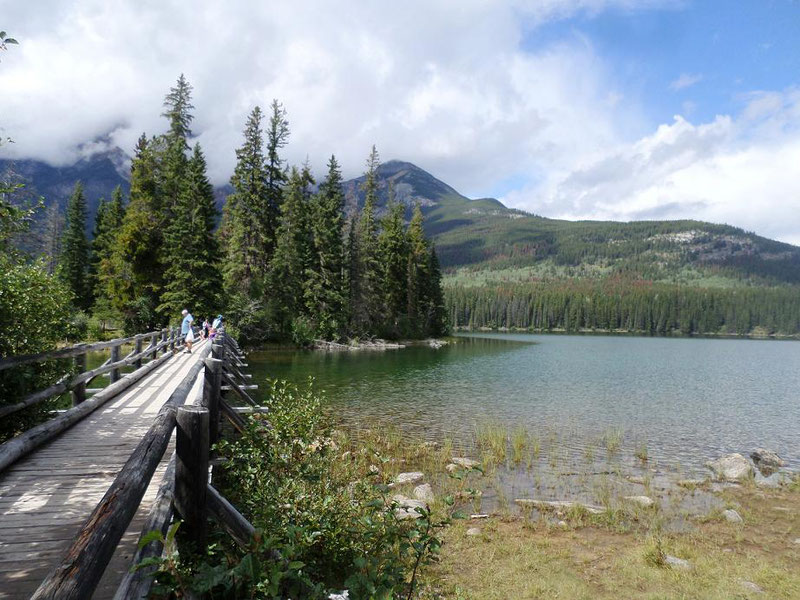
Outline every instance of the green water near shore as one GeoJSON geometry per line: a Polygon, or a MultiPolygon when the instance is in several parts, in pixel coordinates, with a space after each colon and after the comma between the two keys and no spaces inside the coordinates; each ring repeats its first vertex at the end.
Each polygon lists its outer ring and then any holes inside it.
{"type": "Polygon", "coordinates": [[[603,456],[603,437],[610,430],[622,431],[622,448],[618,461],[635,466],[635,448],[647,447],[650,469],[671,469],[689,475],[704,472],[705,461],[728,452],[748,452],[759,445],[776,450],[795,468],[800,461],[797,439],[800,416],[800,343],[735,339],[687,339],[565,335],[477,334],[459,336],[455,343],[436,350],[422,345],[393,351],[327,352],[269,350],[247,355],[256,382],[274,378],[301,383],[314,376],[317,387],[325,392],[330,412],[348,428],[394,426],[412,438],[431,440],[452,439],[456,447],[474,448],[478,429],[487,422],[511,430],[522,427],[540,440],[557,440],[559,452],[568,457],[603,456]]]}

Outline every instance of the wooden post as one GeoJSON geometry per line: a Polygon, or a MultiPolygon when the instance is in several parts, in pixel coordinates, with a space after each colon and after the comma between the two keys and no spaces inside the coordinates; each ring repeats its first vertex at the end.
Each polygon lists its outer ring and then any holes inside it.
{"type": "MultiPolygon", "coordinates": [[[[72,398],[73,406],[76,406],[81,403],[86,399],[86,382],[82,381],[75,386],[72,391],[72,398]]],[[[83,374],[86,370],[86,354],[84,353],[76,356],[74,361],[77,374],[83,374]]]]}
{"type": "Polygon", "coordinates": [[[207,408],[199,406],[180,406],[177,412],[175,503],[175,507],[183,520],[180,531],[187,547],[184,551],[178,550],[182,554],[186,552],[205,552],[207,526],[206,519],[206,499],[208,479],[209,439],[209,412],[207,408]]]}
{"type": "MultiPolygon", "coordinates": [[[[135,353],[140,354],[143,349],[143,337],[137,334],[135,341],[135,353]]],[[[138,369],[142,367],[142,361],[141,357],[134,362],[135,369],[138,369]]]]}
{"type": "MultiPolygon", "coordinates": [[[[116,345],[111,348],[111,363],[119,362],[120,358],[121,345],[116,345]]],[[[110,383],[116,382],[120,377],[120,371],[117,367],[110,372],[109,377],[110,383]]]]}
{"type": "Polygon", "coordinates": [[[158,339],[159,333],[154,333],[151,337],[150,348],[152,348],[152,352],[150,355],[150,359],[153,360],[157,357],[157,351],[158,339]]]}
{"type": "Polygon", "coordinates": [[[166,345],[167,337],[167,329],[162,329],[161,334],[161,343],[163,344],[162,349],[162,355],[167,354],[169,350],[166,345]]]}
{"type": "MultiPolygon", "coordinates": [[[[221,386],[222,361],[215,358],[206,358],[204,361],[205,366],[203,396],[203,406],[209,410],[209,445],[212,446],[218,441],[219,434],[220,412],[221,386]]],[[[214,347],[212,345],[212,356],[214,347]]]]}

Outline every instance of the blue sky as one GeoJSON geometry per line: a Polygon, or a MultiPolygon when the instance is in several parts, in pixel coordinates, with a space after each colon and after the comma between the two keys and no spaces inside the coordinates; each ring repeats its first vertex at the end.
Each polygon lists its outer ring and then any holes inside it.
{"type": "Polygon", "coordinates": [[[800,83],[800,2],[789,0],[701,0],[646,10],[612,8],[598,14],[579,13],[571,18],[546,23],[526,32],[522,47],[535,52],[572,37],[585,38],[609,65],[623,95],[640,100],[651,125],[666,122],[678,113],[702,121],[712,120],[716,115],[739,112],[743,103],[742,95],[754,90],[779,90],[800,83]],[[686,87],[669,87],[685,75],[686,87]]]}
{"type": "Polygon", "coordinates": [[[508,205],[553,218],[630,220],[654,218],[691,218],[731,224],[800,245],[800,45],[800,0],[505,0],[410,0],[391,2],[307,0],[301,3],[272,3],[165,0],[0,0],[1,27],[20,41],[0,61],[0,89],[14,91],[0,95],[0,133],[16,141],[0,149],[3,157],[40,159],[59,166],[116,146],[130,153],[139,134],[162,132],[161,99],[182,72],[194,87],[194,132],[208,158],[211,179],[218,184],[229,179],[247,112],[278,98],[287,110],[292,134],[284,155],[291,165],[308,161],[320,173],[333,152],[348,178],[360,174],[371,145],[376,144],[383,158],[412,161],[470,197],[495,196],[508,205]]]}

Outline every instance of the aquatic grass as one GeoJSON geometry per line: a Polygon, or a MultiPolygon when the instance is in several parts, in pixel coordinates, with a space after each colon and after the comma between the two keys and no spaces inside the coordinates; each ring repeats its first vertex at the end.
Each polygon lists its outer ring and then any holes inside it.
{"type": "Polygon", "coordinates": [[[643,463],[648,463],[648,448],[646,442],[641,442],[637,447],[635,451],[634,455],[637,459],[643,463]]]}
{"type": "Polygon", "coordinates": [[[539,436],[535,434],[533,434],[530,439],[530,443],[531,453],[534,458],[538,460],[540,456],[541,452],[541,440],[539,436]]]}
{"type": "Polygon", "coordinates": [[[624,435],[624,430],[620,427],[613,427],[608,429],[607,429],[603,436],[603,441],[608,454],[610,456],[617,454],[621,448],[624,435]]]}
{"type": "Polygon", "coordinates": [[[478,426],[476,434],[478,447],[486,453],[488,453],[492,456],[494,463],[499,463],[505,461],[507,455],[508,435],[505,427],[497,423],[489,422],[478,426]]]}
{"type": "Polygon", "coordinates": [[[514,430],[511,437],[512,460],[515,465],[518,465],[522,462],[523,456],[529,444],[529,436],[527,430],[521,426],[517,426],[514,430]]]}

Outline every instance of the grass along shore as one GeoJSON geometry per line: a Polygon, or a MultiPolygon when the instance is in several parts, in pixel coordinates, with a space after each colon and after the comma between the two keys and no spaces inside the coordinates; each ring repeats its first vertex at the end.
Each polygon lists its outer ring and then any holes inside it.
{"type": "Polygon", "coordinates": [[[453,467],[454,450],[448,440],[438,444],[408,442],[396,432],[360,432],[357,445],[381,456],[380,478],[400,494],[413,497],[419,483],[430,483],[434,494],[433,513],[442,515],[452,510],[445,500],[456,497],[456,508],[466,518],[453,520],[441,533],[443,543],[437,561],[422,569],[420,598],[496,599],[507,598],[800,598],[800,479],[797,475],[784,474],[779,485],[772,479],[749,477],[739,482],[718,482],[711,479],[680,480],[680,471],[641,477],[630,475],[623,459],[647,465],[647,447],[641,442],[626,448],[622,430],[610,429],[583,458],[586,467],[579,474],[556,439],[537,439],[521,429],[508,431],[489,423],[476,431],[478,454],[474,468],[453,467]],[[509,473],[525,472],[536,491],[525,498],[509,498],[509,473]],[[514,500],[553,500],[556,494],[573,505],[556,506],[538,505],[514,500]],[[422,472],[422,479],[408,484],[394,484],[399,473],[422,472]],[[642,504],[641,496],[653,500],[651,505],[642,504]]]}

